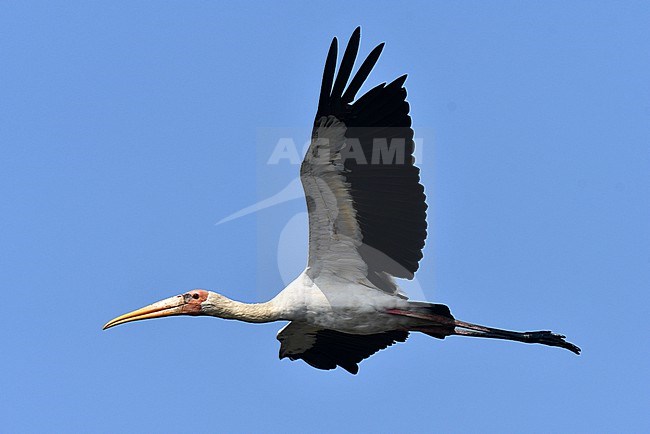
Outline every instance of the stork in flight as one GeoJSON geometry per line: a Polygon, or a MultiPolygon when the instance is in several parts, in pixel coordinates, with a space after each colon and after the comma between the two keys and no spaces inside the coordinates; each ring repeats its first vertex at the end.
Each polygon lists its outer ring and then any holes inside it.
{"type": "Polygon", "coordinates": [[[381,349],[406,340],[410,332],[420,332],[439,339],[454,335],[500,339],[562,347],[579,354],[581,349],[566,341],[564,336],[547,331],[517,332],[488,327],[457,320],[446,305],[411,301],[401,292],[393,278],[412,279],[419,265],[427,233],[425,193],[413,157],[414,143],[403,75],[389,84],[381,83],[357,99],[356,95],[378,60],[384,43],[374,48],[350,80],[360,41],[360,27],[351,36],[336,75],[337,39],[333,39],[326,60],[311,143],[300,169],[309,217],[309,253],[307,268],[272,300],[264,303],[247,304],[232,300],[215,292],[197,289],[163,300],[113,319],[103,329],[133,321],[176,315],[206,315],[255,323],[290,321],[279,333],[280,358],[301,359],[315,368],[329,370],[339,366],[353,374],[358,373],[358,363],[381,349]]]}

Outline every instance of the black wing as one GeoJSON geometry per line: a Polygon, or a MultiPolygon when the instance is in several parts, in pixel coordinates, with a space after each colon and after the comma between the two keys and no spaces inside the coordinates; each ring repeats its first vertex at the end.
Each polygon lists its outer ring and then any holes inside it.
{"type": "Polygon", "coordinates": [[[418,268],[427,232],[425,194],[413,156],[414,148],[413,134],[404,85],[406,74],[389,84],[382,83],[355,100],[357,94],[379,57],[383,43],[373,50],[348,84],[359,46],[360,32],[358,27],[350,39],[336,77],[337,39],[333,40],[326,62],[311,145],[301,169],[310,217],[310,265],[325,258],[328,253],[340,254],[335,250],[341,234],[346,235],[366,267],[364,274],[375,286],[388,292],[396,292],[391,276],[411,279],[418,268]],[[334,203],[342,213],[332,215],[334,203]],[[354,211],[353,217],[345,209],[351,205],[354,211]],[[328,158],[315,159],[327,151],[328,158]],[[317,241],[321,244],[312,249],[311,243],[317,241]],[[322,228],[325,223],[332,226],[326,231],[322,228]],[[349,229],[352,218],[355,226],[349,229]]]}
{"type": "Polygon", "coordinates": [[[396,330],[375,334],[363,335],[349,334],[327,329],[319,328],[305,323],[293,321],[279,331],[277,338],[281,342],[280,359],[287,358],[294,360],[302,359],[314,368],[328,370],[334,369],[338,366],[353,374],[358,372],[358,363],[377,352],[390,346],[397,342],[405,342],[408,336],[408,331],[396,330]]]}

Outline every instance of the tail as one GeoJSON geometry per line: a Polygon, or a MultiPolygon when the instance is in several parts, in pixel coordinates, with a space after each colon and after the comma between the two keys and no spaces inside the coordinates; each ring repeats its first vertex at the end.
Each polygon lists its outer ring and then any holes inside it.
{"type": "Polygon", "coordinates": [[[455,334],[455,319],[447,305],[439,304],[435,304],[423,302],[415,302],[409,301],[408,311],[400,311],[397,313],[395,309],[389,312],[422,320],[424,321],[417,321],[419,324],[415,327],[411,328],[412,331],[418,331],[438,339],[443,339],[448,336],[455,334]]]}
{"type": "Polygon", "coordinates": [[[565,336],[546,331],[539,331],[519,332],[493,328],[456,320],[446,305],[421,302],[409,302],[408,309],[390,309],[387,313],[410,317],[418,320],[414,326],[408,330],[413,331],[418,331],[439,339],[443,339],[448,336],[454,335],[509,340],[527,343],[535,343],[564,348],[579,355],[581,351],[579,347],[565,340],[565,336]]]}

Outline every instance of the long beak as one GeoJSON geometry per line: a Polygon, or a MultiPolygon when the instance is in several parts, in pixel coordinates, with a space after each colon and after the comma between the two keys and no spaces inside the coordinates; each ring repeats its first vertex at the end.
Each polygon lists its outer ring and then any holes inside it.
{"type": "Polygon", "coordinates": [[[183,295],[178,295],[157,302],[142,308],[120,316],[113,319],[103,326],[104,330],[115,326],[129,322],[153,318],[164,317],[168,316],[186,314],[187,312],[184,308],[186,304],[183,295]]]}

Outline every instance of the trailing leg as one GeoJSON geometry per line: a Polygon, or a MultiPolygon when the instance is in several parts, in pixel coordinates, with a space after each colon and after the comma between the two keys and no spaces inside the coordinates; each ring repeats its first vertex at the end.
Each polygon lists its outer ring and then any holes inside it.
{"type": "Polygon", "coordinates": [[[527,343],[534,343],[564,348],[576,354],[580,354],[581,348],[565,340],[565,336],[546,331],[537,331],[519,332],[489,327],[456,320],[445,305],[419,302],[411,302],[408,310],[400,309],[389,309],[387,313],[409,317],[416,320],[410,330],[424,333],[433,337],[443,339],[447,336],[454,335],[496,339],[509,340],[527,343]]]}
{"type": "Polygon", "coordinates": [[[564,348],[576,354],[580,354],[581,349],[575,345],[565,340],[565,336],[547,331],[538,331],[518,332],[488,327],[460,321],[454,319],[455,327],[454,334],[464,336],[498,339],[517,341],[527,343],[535,343],[564,348]]]}

